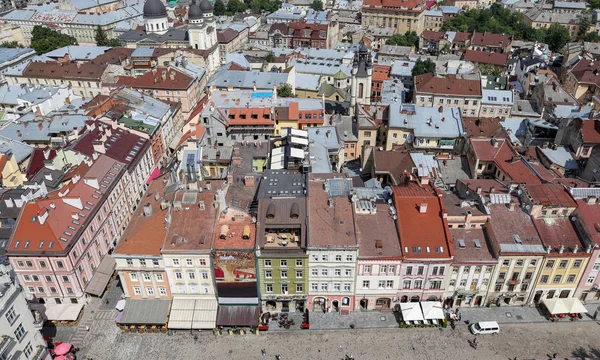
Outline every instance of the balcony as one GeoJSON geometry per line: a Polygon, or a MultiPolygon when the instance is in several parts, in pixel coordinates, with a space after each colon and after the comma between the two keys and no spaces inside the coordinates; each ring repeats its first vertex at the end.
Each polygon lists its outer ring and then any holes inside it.
{"type": "Polygon", "coordinates": [[[47,356],[48,352],[47,348],[45,346],[39,345],[38,345],[36,349],[37,349],[35,354],[34,355],[31,359],[34,360],[38,360],[43,359],[47,356]]]}
{"type": "Polygon", "coordinates": [[[2,335],[1,337],[0,335],[0,354],[4,353],[4,352],[8,347],[11,342],[11,338],[10,337],[6,335],[2,335]]]}
{"type": "Polygon", "coordinates": [[[518,285],[520,282],[520,280],[518,279],[512,279],[508,281],[508,285],[518,285]]]}

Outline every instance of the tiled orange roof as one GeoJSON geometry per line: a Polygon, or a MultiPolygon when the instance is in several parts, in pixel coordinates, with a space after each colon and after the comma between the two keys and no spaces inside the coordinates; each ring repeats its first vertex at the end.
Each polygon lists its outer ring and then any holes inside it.
{"type": "Polygon", "coordinates": [[[354,230],[354,226],[352,204],[348,197],[334,197],[330,198],[328,192],[324,190],[325,181],[310,181],[308,187],[308,195],[309,211],[308,215],[309,223],[309,246],[324,247],[329,247],[356,246],[356,238],[354,230]],[[329,206],[329,201],[334,201],[334,207],[329,206]]]}
{"type": "Polygon", "coordinates": [[[477,80],[471,80],[459,78],[455,75],[438,76],[432,73],[415,76],[415,92],[419,93],[452,95],[475,96],[482,96],[481,83],[477,80]]]}
{"type": "Polygon", "coordinates": [[[252,223],[252,218],[246,213],[235,209],[229,208],[227,214],[223,214],[216,225],[214,233],[214,249],[232,249],[254,249],[256,238],[256,223],[252,223]],[[228,231],[228,233],[225,239],[221,239],[221,231],[225,226],[228,231]],[[249,239],[244,239],[243,237],[245,230],[249,230],[249,239]]]}
{"type": "Polygon", "coordinates": [[[86,228],[88,223],[88,218],[92,217],[104,202],[106,194],[120,177],[126,166],[104,155],[100,155],[96,161],[90,167],[84,162],[75,169],[71,181],[60,189],[49,193],[47,197],[30,202],[25,205],[18,220],[8,248],[8,254],[30,253],[35,254],[43,251],[47,253],[58,252],[69,248],[72,243],[78,239],[86,228]]]}

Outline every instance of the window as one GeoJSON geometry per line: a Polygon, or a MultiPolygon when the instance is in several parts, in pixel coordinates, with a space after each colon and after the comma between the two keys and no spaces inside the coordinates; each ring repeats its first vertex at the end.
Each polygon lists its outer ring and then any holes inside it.
{"type": "Polygon", "coordinates": [[[282,294],[287,294],[288,292],[288,285],[286,284],[282,284],[281,286],[281,290],[282,294]]]}
{"type": "Polygon", "coordinates": [[[346,269],[345,272],[345,276],[347,277],[351,277],[352,275],[352,270],[350,269],[346,269]]]}
{"type": "Polygon", "coordinates": [[[338,277],[341,276],[341,269],[334,269],[334,276],[338,277]]]}
{"type": "Polygon", "coordinates": [[[187,260],[186,258],[186,266],[193,266],[193,260],[188,258],[187,260]]]}
{"type": "MultiPolygon", "coordinates": [[[[30,261],[26,261],[26,265],[28,268],[32,268],[33,267],[33,263],[30,261]]],[[[74,257],[78,257],[76,255],[76,252],[74,252],[73,251],[74,257]]]]}
{"type": "Polygon", "coordinates": [[[441,283],[443,282],[439,281],[430,281],[430,287],[428,288],[433,289],[440,289],[441,287],[441,283]]]}
{"type": "Polygon", "coordinates": [[[594,271],[600,271],[600,262],[596,263],[594,263],[593,268],[594,271]]]}
{"type": "Polygon", "coordinates": [[[139,287],[135,287],[133,288],[134,290],[134,294],[138,296],[141,296],[142,295],[141,288],[139,287]]]}
{"type": "Polygon", "coordinates": [[[321,290],[322,291],[328,291],[328,284],[326,283],[322,283],[320,284],[321,290]]]}
{"type": "Polygon", "coordinates": [[[549,276],[547,275],[542,275],[540,280],[540,284],[541,283],[545,284],[548,283],[549,279],[549,276]]]}
{"type": "Polygon", "coordinates": [[[273,284],[266,284],[266,292],[268,293],[272,293],[273,291],[273,284]]]}
{"type": "Polygon", "coordinates": [[[16,328],[14,332],[15,336],[19,342],[24,337],[26,332],[22,325],[23,324],[19,324],[17,328],[16,328]]]}
{"type": "Polygon", "coordinates": [[[328,255],[324,254],[323,256],[322,254],[322,261],[328,261],[328,255]]]}
{"type": "Polygon", "coordinates": [[[318,261],[319,259],[318,255],[317,254],[313,254],[312,256],[312,260],[314,261],[318,261]]]}
{"type": "Polygon", "coordinates": [[[566,268],[568,263],[568,260],[561,260],[559,264],[559,268],[562,269],[566,268]]]}
{"type": "Polygon", "coordinates": [[[159,287],[159,295],[162,296],[166,296],[167,294],[166,288],[164,287],[159,287]]]}
{"type": "Polygon", "coordinates": [[[574,268],[580,268],[582,264],[582,260],[575,260],[572,266],[574,268]]]}
{"type": "Polygon", "coordinates": [[[466,279],[462,279],[460,282],[460,287],[465,287],[467,283],[467,280],[466,279]]]}
{"type": "Polygon", "coordinates": [[[180,264],[179,259],[172,259],[173,266],[180,266],[180,264]]]}
{"type": "Polygon", "coordinates": [[[195,272],[191,271],[188,272],[188,277],[190,280],[194,280],[196,279],[196,275],[195,272]]]}
{"type": "Polygon", "coordinates": [[[183,278],[182,273],[179,271],[175,271],[175,278],[178,280],[182,280],[183,278]]]}
{"type": "Polygon", "coordinates": [[[296,260],[296,266],[299,267],[303,266],[303,260],[296,260]]]}
{"type": "Polygon", "coordinates": [[[131,281],[138,281],[138,278],[136,273],[129,273],[129,274],[131,281]]]}
{"type": "Polygon", "coordinates": [[[328,269],[321,269],[321,276],[328,276],[328,269]]]}
{"type": "Polygon", "coordinates": [[[334,283],[333,286],[333,291],[337,291],[337,292],[341,291],[341,284],[339,283],[334,283]]]}
{"type": "Polygon", "coordinates": [[[151,275],[150,273],[144,273],[143,275],[144,281],[149,282],[152,280],[151,275]]]}
{"type": "Polygon", "coordinates": [[[589,276],[587,280],[587,284],[589,285],[594,283],[595,279],[595,276],[593,275],[591,276],[589,276]]]}
{"type": "Polygon", "coordinates": [[[414,284],[414,288],[417,289],[421,289],[422,287],[422,280],[415,280],[414,284]]]}
{"type": "Polygon", "coordinates": [[[494,291],[498,292],[502,290],[503,285],[501,284],[499,284],[495,286],[495,290],[494,291]]]}
{"type": "Polygon", "coordinates": [[[529,262],[529,266],[531,267],[535,267],[537,264],[537,259],[533,259],[529,262]]]}
{"type": "Polygon", "coordinates": [[[206,266],[206,259],[199,259],[199,262],[200,266],[206,266]]]}
{"type": "Polygon", "coordinates": [[[46,268],[46,262],[44,261],[40,261],[40,267],[42,268],[46,268]]]}
{"type": "Polygon", "coordinates": [[[342,255],[336,255],[335,257],[335,261],[342,261],[342,255]]]}
{"type": "Polygon", "coordinates": [[[389,265],[388,269],[388,273],[392,275],[396,274],[395,273],[395,265],[389,265]]]}
{"type": "Polygon", "coordinates": [[[406,269],[406,275],[412,275],[412,268],[413,270],[412,266],[407,266],[406,269]]]}
{"type": "Polygon", "coordinates": [[[520,259],[516,261],[516,266],[518,267],[522,267],[524,263],[524,260],[520,259]]]}
{"type": "Polygon", "coordinates": [[[368,280],[363,280],[362,287],[364,289],[368,289],[370,286],[370,281],[368,280]]]}
{"type": "Polygon", "coordinates": [[[423,266],[419,266],[417,269],[417,275],[423,275],[424,271],[424,267],[423,266]]]}
{"type": "Polygon", "coordinates": [[[25,356],[28,358],[32,355],[33,351],[33,348],[31,344],[32,343],[28,343],[25,348],[24,351],[25,356]]]}
{"type": "Polygon", "coordinates": [[[554,267],[555,260],[548,260],[545,267],[546,269],[550,269],[554,267]]]}
{"type": "Polygon", "coordinates": [[[152,287],[146,287],[147,294],[150,296],[154,296],[155,295],[154,288],[152,287]]]}
{"type": "Polygon", "coordinates": [[[348,262],[352,262],[353,260],[353,255],[346,255],[346,261],[348,262]]]}
{"type": "Polygon", "coordinates": [[[403,289],[410,289],[411,285],[411,280],[404,280],[403,285],[403,289]]]}
{"type": "Polygon", "coordinates": [[[554,275],[553,282],[554,283],[560,283],[562,279],[562,275],[556,275],[555,277],[554,275]]]}
{"type": "Polygon", "coordinates": [[[525,292],[526,290],[527,292],[528,286],[530,284],[524,283],[526,284],[522,284],[521,287],[521,291],[525,292]]]}
{"type": "Polygon", "coordinates": [[[364,273],[366,274],[370,274],[371,272],[371,265],[365,265],[364,268],[364,273]]]}
{"type": "Polygon", "coordinates": [[[382,280],[378,282],[378,289],[384,289],[385,287],[385,282],[386,281],[382,280]]]}
{"type": "Polygon", "coordinates": [[[314,291],[318,291],[318,284],[316,283],[312,283],[311,286],[311,290],[314,291]]]}
{"type": "Polygon", "coordinates": [[[265,273],[265,278],[272,278],[272,271],[270,270],[266,270],[265,273]]]}
{"type": "Polygon", "coordinates": [[[155,273],[156,280],[160,282],[164,281],[164,278],[162,273],[157,273],[156,275],[155,273]]]}
{"type": "Polygon", "coordinates": [[[303,291],[303,284],[296,284],[296,293],[302,293],[303,291]]]}
{"type": "Polygon", "coordinates": [[[140,266],[142,267],[146,267],[146,263],[145,259],[140,259],[139,262],[140,262],[140,266]]]}
{"type": "Polygon", "coordinates": [[[386,289],[392,289],[393,287],[393,285],[394,281],[392,280],[387,280],[386,283],[386,289]]]}
{"type": "Polygon", "coordinates": [[[312,276],[318,276],[318,269],[313,269],[311,270],[312,276]]]}
{"type": "Polygon", "coordinates": [[[576,275],[575,274],[572,274],[568,275],[567,279],[567,283],[574,283],[576,278],[576,275]]]}
{"type": "Polygon", "coordinates": [[[17,261],[18,268],[19,267],[24,267],[24,262],[22,261],[17,261]]]}
{"type": "Polygon", "coordinates": [[[265,267],[270,267],[272,266],[271,261],[272,260],[264,260],[264,263],[265,267]]]}
{"type": "Polygon", "coordinates": [[[301,279],[303,276],[303,272],[301,270],[297,270],[296,273],[296,278],[301,279]]]}
{"type": "Polygon", "coordinates": [[[285,278],[289,277],[287,275],[287,271],[283,270],[281,271],[280,272],[280,276],[281,278],[285,278]]]}
{"type": "Polygon", "coordinates": [[[68,294],[73,294],[74,292],[72,288],[71,287],[67,287],[66,289],[68,294]]]}
{"type": "Polygon", "coordinates": [[[280,260],[280,266],[283,267],[287,267],[287,260],[280,260]]]}
{"type": "Polygon", "coordinates": [[[17,317],[17,315],[14,309],[14,306],[10,306],[12,307],[6,312],[6,318],[8,322],[12,325],[17,317]]]}

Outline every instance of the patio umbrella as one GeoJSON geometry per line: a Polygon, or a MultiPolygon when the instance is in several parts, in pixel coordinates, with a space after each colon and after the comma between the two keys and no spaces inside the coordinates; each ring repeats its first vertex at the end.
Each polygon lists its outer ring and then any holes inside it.
{"type": "Polygon", "coordinates": [[[62,355],[55,357],[54,360],[66,360],[66,357],[63,355],[62,355]]]}
{"type": "Polygon", "coordinates": [[[567,299],[563,299],[563,302],[566,307],[567,308],[569,313],[586,313],[588,312],[586,307],[582,304],[580,300],[576,298],[565,298],[567,299]]]}
{"type": "Polygon", "coordinates": [[[55,355],[64,355],[68,353],[71,349],[72,348],[72,344],[70,343],[63,343],[55,347],[54,351],[55,355]]]}

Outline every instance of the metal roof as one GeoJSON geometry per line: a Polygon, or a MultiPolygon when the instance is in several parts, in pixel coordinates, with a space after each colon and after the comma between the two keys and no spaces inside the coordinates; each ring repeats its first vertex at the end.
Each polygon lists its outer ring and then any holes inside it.
{"type": "Polygon", "coordinates": [[[121,319],[119,320],[119,324],[152,325],[166,324],[171,304],[170,300],[149,299],[139,300],[127,299],[125,307],[123,311],[121,319]]]}
{"type": "Polygon", "coordinates": [[[591,196],[593,196],[597,198],[600,198],[600,188],[571,188],[570,187],[569,192],[573,197],[575,199],[586,199],[591,196]]]}

